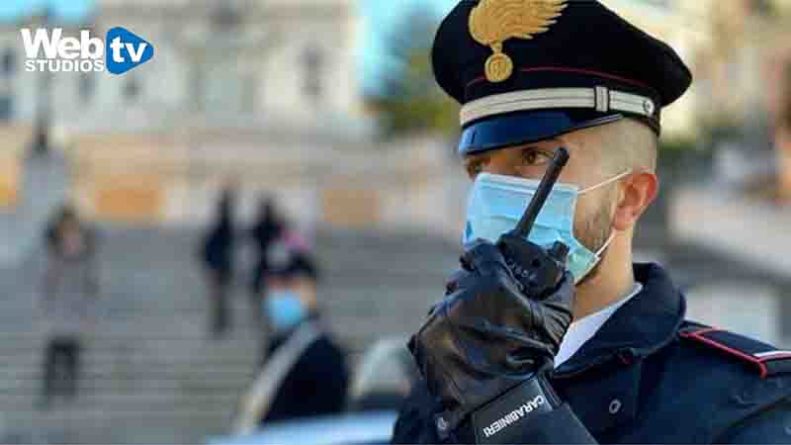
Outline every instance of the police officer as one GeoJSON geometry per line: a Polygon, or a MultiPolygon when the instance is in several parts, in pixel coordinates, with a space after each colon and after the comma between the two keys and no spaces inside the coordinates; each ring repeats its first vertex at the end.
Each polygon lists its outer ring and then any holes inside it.
{"type": "Polygon", "coordinates": [[[273,333],[264,356],[261,369],[251,388],[244,396],[234,427],[236,433],[245,434],[252,432],[261,424],[268,424],[303,417],[325,416],[341,413],[346,403],[348,376],[344,351],[338,346],[332,336],[323,325],[316,293],[317,289],[318,271],[312,259],[302,252],[283,252],[282,258],[272,258],[267,278],[267,293],[263,300],[262,308],[273,333]]]}
{"type": "Polygon", "coordinates": [[[632,264],[632,240],[638,220],[658,194],[659,184],[655,173],[661,109],[679,99],[692,83],[691,73],[673,49],[623,20],[596,0],[462,0],[443,21],[436,35],[432,56],[437,83],[462,105],[460,152],[472,181],[461,269],[451,279],[445,299],[435,305],[409,346],[423,377],[404,406],[394,431],[393,442],[530,443],[791,443],[791,353],[741,336],[685,321],[685,299],[658,264],[632,264]],[[527,238],[502,237],[516,225],[556,153],[563,147],[571,156],[527,238]],[[561,276],[543,290],[534,290],[521,272],[550,259],[548,248],[558,242],[569,248],[561,276]]]}

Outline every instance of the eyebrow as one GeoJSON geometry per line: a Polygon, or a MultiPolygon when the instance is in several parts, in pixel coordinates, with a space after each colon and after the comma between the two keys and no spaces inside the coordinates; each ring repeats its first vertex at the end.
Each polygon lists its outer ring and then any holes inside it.
{"type": "Polygon", "coordinates": [[[564,147],[565,145],[562,141],[555,139],[546,139],[548,140],[537,141],[511,147],[511,148],[522,149],[532,148],[545,150],[556,150],[561,147],[564,147]],[[543,143],[552,144],[545,147],[538,143],[543,143]]]}
{"type": "MultiPolygon", "coordinates": [[[[548,150],[555,151],[562,147],[568,147],[565,143],[559,139],[553,138],[530,142],[522,144],[503,147],[495,150],[521,150],[529,149],[548,150]],[[554,144],[545,148],[537,144],[541,143],[549,142],[554,144]]],[[[488,159],[491,157],[490,152],[494,150],[478,153],[468,154],[464,156],[462,161],[465,165],[469,163],[488,159]]]]}
{"type": "Polygon", "coordinates": [[[485,153],[472,154],[464,156],[463,161],[464,164],[466,165],[473,162],[477,162],[488,159],[490,158],[490,154],[487,152],[483,152],[485,153]]]}

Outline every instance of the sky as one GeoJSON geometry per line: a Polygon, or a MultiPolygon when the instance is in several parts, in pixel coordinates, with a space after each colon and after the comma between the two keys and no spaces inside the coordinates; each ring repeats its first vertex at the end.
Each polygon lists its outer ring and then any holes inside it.
{"type": "Polygon", "coordinates": [[[370,94],[375,94],[379,85],[378,81],[387,70],[398,69],[398,65],[386,57],[386,44],[387,38],[399,23],[399,18],[408,14],[422,11],[439,21],[459,0],[358,0],[358,5],[364,19],[365,41],[361,43],[359,59],[363,91],[370,94]]]}
{"type": "MultiPolygon", "coordinates": [[[[396,65],[385,56],[386,42],[387,37],[398,23],[398,19],[409,13],[420,11],[438,19],[451,9],[459,0],[355,0],[363,19],[364,36],[360,44],[358,61],[363,90],[367,93],[375,93],[379,85],[378,80],[383,72],[396,68],[396,65]]],[[[54,15],[63,21],[78,21],[87,15],[93,8],[95,0],[0,0],[0,20],[11,20],[16,17],[40,10],[48,4],[54,15]]]]}
{"type": "Polygon", "coordinates": [[[7,20],[42,9],[45,5],[51,5],[55,14],[60,18],[70,21],[78,20],[88,14],[91,10],[94,4],[93,0],[0,0],[0,20],[7,20]]]}

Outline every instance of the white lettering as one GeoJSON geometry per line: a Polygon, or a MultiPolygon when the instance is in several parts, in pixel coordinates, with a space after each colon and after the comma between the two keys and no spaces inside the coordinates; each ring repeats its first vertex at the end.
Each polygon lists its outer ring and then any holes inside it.
{"type": "Polygon", "coordinates": [[[105,56],[112,56],[112,60],[117,63],[122,63],[130,61],[137,63],[141,62],[147,49],[150,45],[146,43],[135,44],[123,42],[121,37],[117,37],[108,42],[110,49],[106,47],[103,39],[92,36],[91,31],[86,29],[80,30],[79,38],[75,37],[64,36],[62,28],[47,29],[43,28],[22,28],[20,32],[26,56],[24,67],[27,72],[47,71],[54,72],[100,72],[106,70],[105,56]],[[129,56],[124,52],[128,50],[129,56]]]}
{"type": "Polygon", "coordinates": [[[111,42],[110,46],[112,50],[112,54],[113,62],[118,63],[122,63],[126,61],[121,53],[122,48],[123,49],[124,45],[119,37],[115,37],[111,42]]]}
{"type": "Polygon", "coordinates": [[[104,45],[101,39],[90,37],[90,30],[82,30],[80,34],[81,48],[82,48],[81,57],[84,58],[101,59],[104,55],[104,45]]]}
{"type": "Polygon", "coordinates": [[[20,30],[25,49],[26,57],[30,59],[38,58],[42,47],[46,58],[53,59],[58,56],[58,43],[61,38],[62,32],[62,28],[55,28],[50,36],[45,29],[40,28],[35,31],[35,36],[31,36],[31,31],[27,27],[20,30]]]}
{"type": "Polygon", "coordinates": [[[61,58],[69,60],[75,59],[81,56],[80,40],[70,37],[65,37],[60,40],[58,47],[58,53],[61,58]]]}
{"type": "Polygon", "coordinates": [[[519,421],[546,402],[545,398],[541,395],[537,395],[533,400],[528,401],[494,422],[490,425],[482,430],[486,438],[489,438],[510,425],[519,421]]]}
{"type": "Polygon", "coordinates": [[[147,46],[148,45],[145,43],[138,44],[135,52],[135,45],[131,43],[126,43],[125,45],[127,50],[130,55],[132,62],[136,63],[141,61],[144,52],[147,46]]]}

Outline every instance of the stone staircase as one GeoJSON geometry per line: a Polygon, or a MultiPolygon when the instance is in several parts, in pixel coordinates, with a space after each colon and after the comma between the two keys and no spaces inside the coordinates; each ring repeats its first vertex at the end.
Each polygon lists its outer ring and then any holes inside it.
{"type": "MultiPolygon", "coordinates": [[[[233,329],[224,340],[211,340],[206,332],[208,304],[194,254],[199,233],[195,230],[107,227],[100,229],[101,298],[98,323],[85,342],[79,398],[73,403],[57,402],[46,410],[38,407],[44,339],[34,301],[42,267],[41,253],[36,253],[17,266],[0,269],[0,363],[0,443],[200,443],[209,436],[227,433],[237,402],[253,376],[260,338],[254,325],[245,288],[246,276],[239,276],[232,300],[233,329]]],[[[431,302],[441,296],[444,278],[454,265],[458,247],[428,234],[385,234],[332,231],[318,234],[317,251],[322,270],[321,297],[329,322],[341,342],[349,349],[351,362],[379,337],[398,335],[406,336],[419,326],[431,302]]]]}

